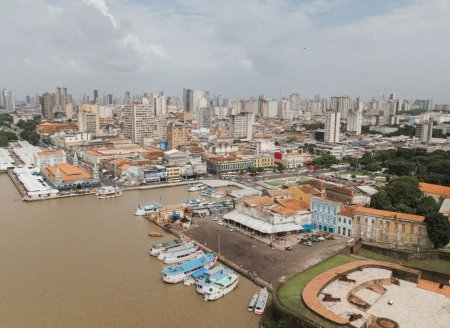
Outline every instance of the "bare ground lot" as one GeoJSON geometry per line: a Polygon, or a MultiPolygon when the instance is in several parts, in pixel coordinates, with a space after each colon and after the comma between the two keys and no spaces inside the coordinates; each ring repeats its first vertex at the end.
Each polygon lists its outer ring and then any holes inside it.
{"type": "Polygon", "coordinates": [[[220,240],[220,254],[251,272],[256,272],[257,276],[270,283],[276,285],[280,278],[300,272],[311,266],[336,253],[346,245],[347,239],[326,240],[321,242],[313,243],[313,246],[296,245],[291,251],[277,249],[273,249],[267,244],[248,235],[240,232],[230,232],[228,227],[217,225],[212,216],[204,218],[197,219],[198,226],[183,233],[190,237],[203,244],[218,253],[219,249],[218,245],[220,240]]]}

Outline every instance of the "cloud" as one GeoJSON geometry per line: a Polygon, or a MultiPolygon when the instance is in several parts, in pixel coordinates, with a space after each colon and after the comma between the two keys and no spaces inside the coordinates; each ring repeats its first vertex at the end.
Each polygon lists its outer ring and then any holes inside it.
{"type": "Polygon", "coordinates": [[[111,22],[114,28],[118,28],[118,25],[116,19],[110,14],[109,9],[107,5],[105,0],[83,0],[86,4],[90,5],[97,9],[102,15],[108,18],[111,22]]]}
{"type": "Polygon", "coordinates": [[[178,0],[174,1],[112,0],[85,0],[81,1],[59,0],[18,0],[7,4],[0,1],[0,19],[4,27],[0,31],[0,38],[5,46],[0,53],[0,87],[13,88],[18,96],[52,89],[58,84],[65,85],[77,95],[95,88],[120,95],[126,89],[136,93],[163,90],[170,94],[180,95],[183,86],[214,91],[230,98],[237,98],[263,94],[272,97],[298,92],[308,97],[318,93],[327,96],[347,94],[367,99],[386,90],[405,98],[432,98],[436,101],[449,101],[447,91],[450,80],[450,67],[446,55],[450,50],[446,37],[450,32],[450,2],[443,0],[387,0],[371,1],[349,0],[270,0],[222,1],[178,0]]]}

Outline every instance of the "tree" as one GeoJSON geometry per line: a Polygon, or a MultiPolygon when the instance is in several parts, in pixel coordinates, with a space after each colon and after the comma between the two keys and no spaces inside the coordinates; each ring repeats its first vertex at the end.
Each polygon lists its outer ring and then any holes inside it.
{"type": "Polygon", "coordinates": [[[285,166],[281,163],[277,163],[277,169],[279,172],[283,172],[285,170],[285,166]]]}
{"type": "Polygon", "coordinates": [[[419,187],[419,181],[413,177],[405,176],[391,179],[389,183],[386,185],[385,190],[387,194],[390,199],[393,206],[396,207],[401,204],[405,205],[413,209],[413,210],[417,208],[419,202],[423,195],[419,187]]]}
{"type": "Polygon", "coordinates": [[[374,172],[379,171],[383,168],[380,166],[381,165],[375,162],[373,162],[368,164],[367,164],[365,168],[367,171],[374,172]]]}
{"type": "Polygon", "coordinates": [[[20,133],[20,137],[33,145],[35,145],[39,142],[40,138],[39,134],[33,131],[32,131],[25,130],[20,133]]]}
{"type": "Polygon", "coordinates": [[[440,213],[437,212],[430,214],[425,217],[425,221],[429,238],[433,242],[434,248],[438,248],[444,246],[448,244],[450,240],[450,225],[449,218],[440,213]]]}
{"type": "Polygon", "coordinates": [[[384,190],[380,190],[379,192],[371,197],[371,201],[370,206],[377,209],[388,210],[392,210],[393,208],[391,201],[386,191],[384,190]]]}
{"type": "Polygon", "coordinates": [[[429,196],[425,197],[423,197],[419,202],[416,212],[417,214],[426,216],[439,211],[439,206],[436,202],[433,197],[429,196]]]}
{"type": "Polygon", "coordinates": [[[410,175],[415,171],[415,164],[404,160],[390,160],[386,162],[386,166],[391,174],[397,175],[401,176],[410,175]]]}
{"type": "Polygon", "coordinates": [[[0,147],[7,147],[8,145],[9,140],[8,139],[5,135],[0,135],[0,147]]]}
{"type": "Polygon", "coordinates": [[[317,157],[312,161],[312,165],[314,165],[323,168],[328,168],[332,165],[340,163],[339,162],[335,156],[331,155],[325,155],[317,157]]]}

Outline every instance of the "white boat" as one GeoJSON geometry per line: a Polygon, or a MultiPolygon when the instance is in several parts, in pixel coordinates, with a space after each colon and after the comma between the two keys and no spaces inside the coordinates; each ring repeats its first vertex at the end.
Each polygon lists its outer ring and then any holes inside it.
{"type": "Polygon", "coordinates": [[[218,272],[214,273],[214,274],[207,277],[203,280],[199,281],[196,282],[196,291],[201,294],[204,294],[207,289],[215,283],[215,282],[220,280],[232,273],[232,270],[227,268],[221,268],[223,269],[218,272]]]}
{"type": "Polygon", "coordinates": [[[224,296],[229,293],[237,287],[239,281],[239,277],[236,273],[232,272],[227,276],[216,282],[205,291],[204,296],[204,301],[209,301],[216,300],[224,296]]]}
{"type": "Polygon", "coordinates": [[[215,264],[218,257],[210,253],[208,253],[203,256],[194,259],[184,263],[170,266],[166,267],[162,272],[162,281],[169,283],[177,283],[183,281],[187,277],[200,270],[204,268],[208,269],[212,268],[215,264]]]}
{"type": "Polygon", "coordinates": [[[203,269],[191,275],[184,280],[184,284],[185,286],[189,286],[196,283],[204,280],[211,276],[220,272],[224,270],[222,266],[216,266],[208,270],[204,269],[203,269]]]}
{"type": "Polygon", "coordinates": [[[253,312],[255,308],[257,300],[258,300],[258,293],[254,293],[256,294],[253,294],[252,298],[249,304],[248,309],[249,312],[253,312]]]}
{"type": "Polygon", "coordinates": [[[161,208],[161,205],[157,204],[150,204],[146,205],[138,205],[138,206],[134,214],[138,216],[142,216],[146,214],[152,213],[159,212],[161,208]]]}
{"type": "Polygon", "coordinates": [[[266,288],[262,288],[259,293],[258,296],[258,298],[255,307],[255,314],[260,315],[264,312],[265,307],[267,303],[268,297],[268,291],[266,288]]]}
{"type": "Polygon", "coordinates": [[[122,191],[123,191],[121,188],[112,186],[102,186],[104,187],[100,187],[96,192],[96,194],[97,198],[102,199],[118,197],[122,195],[122,191]]]}
{"type": "Polygon", "coordinates": [[[166,256],[168,256],[172,254],[173,253],[181,251],[192,248],[195,246],[193,242],[187,242],[183,244],[181,244],[172,248],[169,248],[162,251],[158,254],[158,259],[160,260],[164,260],[166,256]]]}
{"type": "Polygon", "coordinates": [[[191,192],[193,192],[205,189],[208,187],[205,184],[201,183],[195,183],[197,184],[192,184],[188,187],[188,191],[191,192]]]}
{"type": "Polygon", "coordinates": [[[182,206],[186,208],[187,207],[195,208],[200,207],[201,207],[204,205],[205,199],[203,198],[197,198],[199,199],[195,199],[187,200],[182,202],[182,206]]]}
{"type": "Polygon", "coordinates": [[[185,243],[183,240],[179,239],[176,239],[158,244],[152,245],[149,251],[149,254],[153,256],[157,256],[162,252],[168,249],[174,248],[184,244],[185,243]]]}
{"type": "Polygon", "coordinates": [[[178,252],[174,253],[173,253],[165,258],[163,261],[166,264],[170,264],[181,263],[186,262],[192,259],[203,256],[204,255],[203,251],[197,251],[197,247],[193,248],[178,252]]]}

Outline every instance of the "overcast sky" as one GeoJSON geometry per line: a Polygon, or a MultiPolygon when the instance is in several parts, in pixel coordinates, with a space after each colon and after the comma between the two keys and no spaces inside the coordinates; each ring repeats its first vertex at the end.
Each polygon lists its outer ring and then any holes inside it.
{"type": "Polygon", "coordinates": [[[297,92],[309,98],[317,93],[325,96],[340,95],[360,96],[365,99],[385,93],[395,92],[398,98],[430,98],[438,102],[450,102],[450,0],[278,0],[267,1],[245,0],[155,0],[1,0],[0,5],[0,88],[12,89],[20,100],[24,95],[54,90],[56,86],[66,86],[76,98],[84,92],[92,96],[92,89],[121,96],[126,89],[134,94],[164,90],[168,95],[180,95],[183,87],[214,91],[228,98],[243,98],[255,95],[263,95],[276,98],[297,92]]]}

